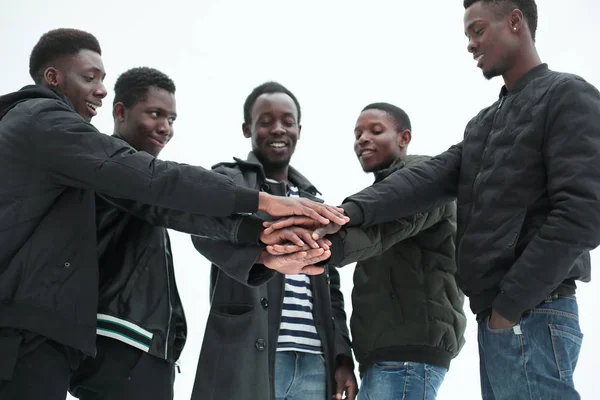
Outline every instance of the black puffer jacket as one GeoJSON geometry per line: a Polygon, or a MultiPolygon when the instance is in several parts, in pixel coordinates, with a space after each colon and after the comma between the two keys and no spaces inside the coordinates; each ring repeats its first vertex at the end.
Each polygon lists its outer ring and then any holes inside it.
{"type": "Polygon", "coordinates": [[[590,281],[590,251],[600,244],[600,112],[600,92],[579,76],[551,71],[542,63],[521,77],[509,93],[504,87],[498,101],[482,111],[467,124],[463,142],[429,161],[395,173],[383,181],[347,199],[346,208],[352,224],[361,223],[368,225],[416,213],[458,198],[457,252],[460,286],[469,297],[473,313],[487,313],[492,307],[509,320],[517,321],[523,313],[535,307],[551,294],[572,294],[575,290],[575,280],[590,281]]]}
{"type": "Polygon", "coordinates": [[[31,331],[91,355],[95,354],[98,281],[98,257],[96,233],[95,192],[163,207],[210,216],[227,216],[239,212],[256,212],[258,205],[258,191],[236,187],[230,178],[196,167],[158,160],[148,154],[136,151],[122,141],[100,133],[75,112],[71,103],[60,93],[41,86],[28,86],[19,91],[0,98],[0,244],[0,326],[31,331]]]}
{"type": "MultiPolygon", "coordinates": [[[[428,212],[364,229],[353,227],[344,228],[337,234],[332,236],[332,265],[344,265],[357,261],[354,276],[351,325],[354,352],[362,375],[373,363],[384,361],[407,361],[431,364],[448,369],[453,358],[457,356],[464,343],[466,320],[463,309],[464,296],[458,287],[455,277],[457,270],[455,259],[456,206],[453,202],[428,212]]],[[[396,171],[413,166],[430,158],[423,156],[409,155],[398,159],[387,169],[375,173],[377,183],[396,171]]]]}

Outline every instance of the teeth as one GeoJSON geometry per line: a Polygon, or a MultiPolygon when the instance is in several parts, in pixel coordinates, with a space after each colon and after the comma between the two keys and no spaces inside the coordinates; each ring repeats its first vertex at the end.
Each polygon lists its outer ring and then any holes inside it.
{"type": "Polygon", "coordinates": [[[88,102],[86,102],[86,105],[93,109],[94,110],[95,110],[99,107],[98,106],[88,102]]]}
{"type": "Polygon", "coordinates": [[[477,62],[479,62],[483,56],[483,54],[481,55],[479,55],[476,59],[477,62]]]}
{"type": "Polygon", "coordinates": [[[371,150],[366,150],[362,152],[361,151],[361,156],[366,155],[372,154],[375,152],[371,150]]]}
{"type": "Polygon", "coordinates": [[[286,146],[286,144],[282,142],[275,142],[268,145],[271,147],[278,148],[282,148],[286,146]]]}

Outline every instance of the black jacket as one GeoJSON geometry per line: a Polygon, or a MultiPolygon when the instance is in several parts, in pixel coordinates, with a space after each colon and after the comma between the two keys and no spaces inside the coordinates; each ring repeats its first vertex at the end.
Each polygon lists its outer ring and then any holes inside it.
{"type": "Polygon", "coordinates": [[[578,76],[551,71],[543,63],[525,74],[510,92],[503,88],[498,101],[482,111],[468,123],[463,141],[430,161],[396,172],[383,181],[349,198],[346,207],[353,223],[368,225],[416,213],[458,198],[457,253],[460,286],[469,297],[473,312],[483,315],[493,308],[506,318],[517,322],[523,313],[535,307],[551,294],[572,294],[575,290],[575,280],[590,281],[590,251],[600,244],[600,109],[600,94],[597,89],[578,76]]]}
{"type": "Polygon", "coordinates": [[[111,196],[209,216],[226,216],[239,212],[256,212],[258,202],[257,191],[236,187],[230,178],[196,167],[160,161],[145,153],[136,151],[122,141],[100,133],[75,112],[71,103],[61,93],[39,86],[28,86],[19,91],[0,98],[0,243],[0,326],[31,331],[91,355],[95,354],[95,343],[98,279],[95,201],[95,191],[111,196]]]}
{"type": "MultiPolygon", "coordinates": [[[[205,239],[193,238],[193,243],[200,253],[212,262],[210,294],[211,308],[206,327],[192,396],[194,400],[249,399],[274,400],[274,367],[284,293],[284,275],[254,264],[262,248],[258,246],[235,246],[225,242],[215,243],[205,239]],[[249,270],[254,270],[254,281],[248,285],[238,277],[249,275],[249,270]]],[[[335,389],[334,376],[337,356],[343,355],[352,358],[339,275],[335,268],[326,268],[329,272],[311,277],[314,322],[322,343],[328,376],[328,399],[335,389]]],[[[286,195],[285,184],[267,183],[261,164],[251,152],[247,161],[237,159],[231,163],[223,163],[214,167],[216,171],[231,177],[236,184],[259,189],[278,195],[286,195]]],[[[290,167],[289,180],[299,187],[300,196],[319,201],[315,187],[294,169],[290,167]]]]}
{"type": "Polygon", "coordinates": [[[261,221],[245,217],[216,218],[162,209],[157,207],[141,205],[135,202],[96,195],[96,211],[98,243],[100,288],[99,294],[97,334],[114,338],[170,362],[177,361],[185,343],[187,331],[184,312],[177,289],[169,238],[166,227],[215,240],[224,240],[238,244],[259,244],[258,238],[261,230],[261,221]]]}
{"type": "MultiPolygon", "coordinates": [[[[455,259],[456,205],[452,202],[445,206],[407,218],[362,229],[358,227],[343,228],[338,234],[332,236],[332,265],[344,265],[358,261],[355,268],[352,304],[351,328],[354,352],[362,375],[373,363],[384,361],[407,361],[431,364],[448,369],[453,358],[457,356],[464,343],[464,332],[466,328],[466,318],[463,310],[464,296],[458,287],[455,277],[457,270],[455,259]]],[[[377,183],[395,171],[423,162],[430,157],[409,155],[398,159],[388,168],[375,173],[377,183]]]]}

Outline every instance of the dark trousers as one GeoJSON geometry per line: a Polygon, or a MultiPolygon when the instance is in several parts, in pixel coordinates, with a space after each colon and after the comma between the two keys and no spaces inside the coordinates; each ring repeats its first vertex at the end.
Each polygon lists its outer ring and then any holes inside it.
{"type": "Polygon", "coordinates": [[[58,343],[33,333],[3,327],[0,331],[0,390],[0,400],[65,400],[72,371],[77,367],[82,357],[81,353],[58,343]]]}
{"type": "Polygon", "coordinates": [[[74,372],[71,381],[70,391],[72,395],[82,400],[149,400],[173,400],[173,389],[175,374],[175,369],[174,365],[120,341],[102,336],[97,336],[97,354],[95,358],[86,358],[81,364],[78,370],[74,372]]]}

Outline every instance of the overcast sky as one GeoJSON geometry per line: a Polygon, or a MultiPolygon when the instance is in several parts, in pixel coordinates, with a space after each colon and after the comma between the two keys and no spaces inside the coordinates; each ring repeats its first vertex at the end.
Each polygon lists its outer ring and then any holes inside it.
{"type": "MultiPolygon", "coordinates": [[[[31,49],[44,32],[59,27],[80,28],[96,35],[102,46],[109,95],[93,122],[104,133],[112,133],[112,90],[116,77],[130,67],[147,66],[162,70],[176,82],[178,112],[175,137],[161,154],[161,158],[209,167],[218,162],[246,156],[251,144],[242,134],[242,104],[252,88],[267,80],[277,80],[296,94],[302,107],[302,134],[292,164],[313,181],[328,203],[334,203],[372,183],[372,177],[363,173],[352,149],[354,124],[362,107],[373,101],[387,101],[404,108],[412,119],[413,137],[409,153],[435,155],[461,140],[466,123],[481,109],[495,101],[502,84],[501,78],[486,82],[466,48],[467,41],[463,33],[463,9],[461,0],[403,1],[278,1],[252,0],[183,2],[174,0],[163,2],[134,0],[101,2],[21,0],[1,9],[0,18],[0,49],[3,78],[0,82],[0,93],[10,92],[30,83],[28,60],[31,49]]],[[[600,6],[596,0],[540,0],[537,44],[541,58],[551,69],[579,74],[600,88],[598,49],[600,6]]],[[[209,263],[195,251],[187,234],[171,233],[177,279],[188,322],[188,340],[182,356],[182,373],[176,376],[175,400],[189,400],[209,306],[208,299],[209,263]]],[[[600,352],[600,325],[597,321],[600,280],[581,285],[578,293],[581,325],[585,338],[574,381],[584,399],[598,398],[598,371],[593,354],[600,352]]],[[[439,393],[438,399],[480,399],[475,317],[465,306],[469,321],[466,347],[453,363],[439,393]]],[[[353,265],[340,270],[349,313],[353,265]]],[[[597,270],[599,252],[592,252],[593,270],[597,270]]]]}

